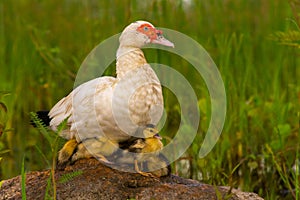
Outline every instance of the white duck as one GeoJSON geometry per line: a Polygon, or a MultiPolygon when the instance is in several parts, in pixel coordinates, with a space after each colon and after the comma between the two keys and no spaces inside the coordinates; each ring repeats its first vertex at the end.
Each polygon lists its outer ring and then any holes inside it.
{"type": "MultiPolygon", "coordinates": [[[[129,139],[138,127],[148,124],[152,124],[156,125],[162,116],[163,108],[163,99],[161,85],[155,73],[151,67],[147,62],[141,49],[140,48],[147,44],[152,43],[160,44],[165,46],[174,47],[173,43],[165,39],[162,35],[162,31],[156,29],[151,23],[144,21],[137,21],[126,27],[119,38],[120,43],[117,52],[116,70],[117,74],[116,78],[107,76],[94,79],[87,82],[77,87],[67,96],[59,101],[49,112],[50,122],[50,126],[54,131],[62,121],[67,118],[67,129],[61,132],[61,136],[69,140],[75,138],[79,142],[92,138],[97,138],[96,140],[106,145],[101,153],[104,156],[109,155],[116,150],[114,144],[129,139]],[[110,149],[108,144],[112,144],[110,149]]],[[[102,160],[106,161],[103,156],[102,160]]]]}

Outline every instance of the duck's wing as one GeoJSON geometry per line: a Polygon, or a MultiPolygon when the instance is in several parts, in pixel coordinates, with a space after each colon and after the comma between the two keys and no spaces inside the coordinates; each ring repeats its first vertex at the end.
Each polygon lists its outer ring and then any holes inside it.
{"type": "MultiPolygon", "coordinates": [[[[62,99],[50,110],[49,115],[51,119],[50,126],[52,130],[56,130],[59,125],[63,120],[67,119],[67,129],[63,131],[59,134],[64,138],[69,139],[76,137],[79,142],[81,137],[76,134],[82,129],[89,132],[89,131],[93,132],[92,128],[98,129],[99,127],[96,119],[95,104],[95,100],[100,101],[104,104],[109,102],[102,100],[105,99],[110,98],[110,93],[112,93],[112,87],[116,80],[115,78],[111,77],[101,77],[89,81],[81,85],[76,88],[67,96],[62,99]]],[[[105,113],[102,114],[105,115],[105,113]]]]}

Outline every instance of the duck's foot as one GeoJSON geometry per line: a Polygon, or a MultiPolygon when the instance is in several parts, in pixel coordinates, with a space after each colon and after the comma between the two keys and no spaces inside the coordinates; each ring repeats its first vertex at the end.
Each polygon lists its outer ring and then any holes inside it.
{"type": "Polygon", "coordinates": [[[143,176],[155,178],[158,178],[156,176],[149,172],[144,172],[139,169],[138,162],[137,160],[134,161],[135,171],[143,176]]]}

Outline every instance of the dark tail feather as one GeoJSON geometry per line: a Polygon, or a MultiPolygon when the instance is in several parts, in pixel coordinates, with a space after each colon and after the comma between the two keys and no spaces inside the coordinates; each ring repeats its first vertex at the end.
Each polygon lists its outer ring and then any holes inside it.
{"type": "MultiPolygon", "coordinates": [[[[51,119],[50,119],[48,115],[49,113],[49,111],[37,111],[36,113],[39,119],[41,119],[43,123],[47,126],[51,125],[50,124],[51,119]]],[[[35,128],[36,126],[35,124],[31,119],[30,124],[33,125],[35,128]]]]}

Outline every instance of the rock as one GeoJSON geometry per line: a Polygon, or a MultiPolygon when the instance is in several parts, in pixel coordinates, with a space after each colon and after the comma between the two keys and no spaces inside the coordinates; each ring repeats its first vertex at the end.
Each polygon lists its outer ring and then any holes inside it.
{"type": "MultiPolygon", "coordinates": [[[[226,187],[218,187],[201,183],[197,181],[183,178],[173,175],[166,177],[157,178],[145,177],[139,174],[123,172],[110,168],[102,164],[98,161],[94,159],[86,159],[77,161],[73,166],[69,166],[63,171],[56,171],[55,174],[57,189],[57,199],[76,200],[107,199],[137,199],[141,200],[156,199],[205,199],[209,200],[216,199],[224,199],[237,200],[241,199],[258,200],[263,200],[257,194],[244,192],[226,187]],[[63,182],[63,177],[69,177],[63,182]]],[[[26,195],[27,199],[45,199],[46,187],[51,191],[52,187],[47,186],[47,180],[49,182],[50,170],[38,172],[30,172],[26,174],[26,195]]],[[[21,175],[4,181],[0,190],[0,200],[22,199],[21,190],[21,175]]],[[[50,191],[47,195],[51,195],[50,191]]]]}

